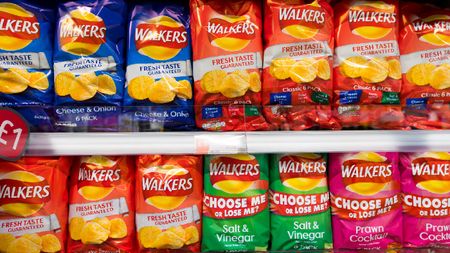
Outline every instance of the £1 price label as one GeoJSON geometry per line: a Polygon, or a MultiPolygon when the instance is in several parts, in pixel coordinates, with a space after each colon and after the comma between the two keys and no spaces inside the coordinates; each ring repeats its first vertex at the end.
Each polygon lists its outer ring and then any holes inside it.
{"type": "Polygon", "coordinates": [[[6,108],[0,108],[0,158],[8,160],[17,160],[23,155],[28,141],[29,135],[29,128],[27,123],[18,113],[13,110],[6,108]]]}

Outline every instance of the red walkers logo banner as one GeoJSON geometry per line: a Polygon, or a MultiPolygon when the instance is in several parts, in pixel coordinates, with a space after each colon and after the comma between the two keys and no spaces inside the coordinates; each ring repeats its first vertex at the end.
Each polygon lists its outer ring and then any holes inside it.
{"type": "Polygon", "coordinates": [[[326,163],[320,155],[316,158],[309,158],[293,155],[289,156],[283,156],[279,161],[279,168],[280,178],[282,182],[292,178],[307,178],[316,179],[325,177],[326,167],[326,163]]]}
{"type": "Polygon", "coordinates": [[[368,26],[373,27],[394,28],[396,24],[396,19],[397,19],[394,7],[392,5],[388,5],[372,3],[367,3],[364,5],[352,6],[348,13],[348,19],[351,30],[361,27],[366,27],[368,26]]]}
{"type": "Polygon", "coordinates": [[[138,24],[135,31],[135,42],[137,50],[150,46],[159,46],[167,48],[180,49],[185,48],[188,44],[188,38],[186,28],[180,23],[167,16],[161,16],[156,19],[152,19],[142,23],[138,24]]]}
{"type": "Polygon", "coordinates": [[[6,36],[13,37],[25,40],[34,40],[40,37],[40,25],[36,17],[32,14],[22,8],[17,6],[19,12],[26,15],[17,15],[10,13],[6,11],[0,11],[0,36],[6,36]]]}
{"type": "Polygon", "coordinates": [[[143,194],[145,199],[155,196],[187,196],[193,194],[193,179],[191,174],[188,170],[181,168],[169,170],[168,169],[165,173],[160,170],[154,170],[150,172],[143,175],[142,182],[143,194]]]}
{"type": "Polygon", "coordinates": [[[224,16],[223,18],[213,18],[209,20],[207,27],[208,37],[211,42],[215,40],[215,39],[227,37],[230,38],[235,38],[245,40],[253,40],[256,34],[256,30],[258,29],[257,25],[253,23],[245,16],[235,18],[233,17],[228,17],[224,16]]]}
{"type": "Polygon", "coordinates": [[[392,181],[392,166],[389,161],[381,162],[373,162],[361,160],[352,159],[343,162],[342,169],[342,177],[344,185],[349,185],[362,182],[379,183],[387,183],[392,181]]]}
{"type": "Polygon", "coordinates": [[[0,206],[7,204],[15,204],[19,203],[28,204],[44,204],[50,201],[51,197],[50,192],[50,186],[46,179],[42,177],[26,171],[22,170],[15,170],[7,173],[3,175],[0,179],[0,206]]]}
{"type": "Polygon", "coordinates": [[[61,21],[59,34],[61,45],[64,45],[77,42],[98,45],[100,45],[106,42],[106,27],[103,20],[99,17],[89,12],[85,12],[81,13],[81,11],[75,10],[70,13],[70,16],[68,15],[61,21]]]}
{"type": "Polygon", "coordinates": [[[279,18],[280,28],[283,29],[289,26],[296,25],[300,25],[308,27],[314,29],[320,29],[324,27],[326,19],[326,14],[321,7],[318,7],[310,5],[304,5],[296,7],[279,8],[279,18]]]}
{"type": "Polygon", "coordinates": [[[104,165],[96,163],[92,163],[88,161],[80,163],[80,165],[77,184],[79,189],[85,186],[113,187],[120,181],[121,177],[121,171],[116,160],[108,160],[113,164],[109,165],[104,165]]]}
{"type": "Polygon", "coordinates": [[[250,160],[241,160],[236,158],[223,156],[219,156],[212,159],[210,165],[210,179],[212,184],[222,181],[226,180],[249,181],[254,181],[259,180],[260,174],[259,165],[257,161],[254,157],[250,160]]]}
{"type": "Polygon", "coordinates": [[[413,160],[411,164],[413,178],[415,183],[420,183],[424,181],[433,180],[437,180],[450,181],[450,161],[442,160],[434,158],[426,157],[421,157],[413,160]]]}

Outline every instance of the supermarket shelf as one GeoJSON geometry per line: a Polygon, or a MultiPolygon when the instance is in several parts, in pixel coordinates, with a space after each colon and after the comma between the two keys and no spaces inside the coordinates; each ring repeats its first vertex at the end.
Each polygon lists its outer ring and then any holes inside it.
{"type": "Polygon", "coordinates": [[[393,151],[450,150],[450,131],[304,131],[300,132],[227,132],[223,133],[205,132],[171,132],[135,133],[32,133],[26,155],[89,155],[100,154],[109,155],[132,154],[191,154],[256,153],[307,152],[339,152],[362,151],[393,151]]]}

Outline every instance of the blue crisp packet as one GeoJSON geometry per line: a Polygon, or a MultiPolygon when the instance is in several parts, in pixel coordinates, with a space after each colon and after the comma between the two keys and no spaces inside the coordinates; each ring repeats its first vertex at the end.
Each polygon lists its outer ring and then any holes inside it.
{"type": "Polygon", "coordinates": [[[53,102],[53,82],[52,67],[53,63],[52,59],[53,45],[53,27],[55,19],[55,14],[53,9],[36,1],[11,0],[6,2],[0,2],[0,106],[22,106],[51,105],[53,102]]]}
{"type": "MultiPolygon", "coordinates": [[[[58,22],[55,41],[54,59],[55,85],[55,105],[64,107],[58,107],[59,111],[68,113],[56,113],[58,127],[67,127],[71,128],[92,126],[99,130],[102,124],[108,124],[116,121],[120,111],[117,107],[113,111],[109,110],[110,106],[120,106],[123,98],[124,76],[123,66],[124,62],[124,48],[126,29],[126,4],[121,0],[81,0],[61,3],[58,8],[58,22]],[[82,106],[85,111],[78,113],[72,113],[78,110],[66,110],[68,106],[82,106]],[[104,108],[109,108],[105,113],[104,108]]],[[[103,126],[109,130],[115,126],[103,126]]]]}
{"type": "Polygon", "coordinates": [[[124,97],[124,106],[132,106],[124,109],[132,115],[132,120],[139,121],[142,129],[147,129],[151,130],[155,127],[145,127],[146,125],[151,126],[160,125],[164,128],[175,129],[188,129],[195,126],[192,93],[192,73],[189,10],[187,6],[173,1],[157,2],[134,5],[130,14],[130,21],[128,39],[126,86],[124,97]]]}

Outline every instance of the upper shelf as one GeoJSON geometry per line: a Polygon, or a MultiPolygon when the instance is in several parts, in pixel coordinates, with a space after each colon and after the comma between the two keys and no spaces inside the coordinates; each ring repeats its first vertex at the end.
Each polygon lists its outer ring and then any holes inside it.
{"type": "Polygon", "coordinates": [[[296,132],[292,131],[276,132],[226,132],[222,133],[210,132],[162,132],[140,133],[35,133],[31,135],[26,155],[123,155],[146,154],[191,154],[258,153],[311,152],[340,152],[363,151],[403,151],[439,150],[446,151],[450,150],[450,130],[445,131],[306,131],[296,132]]]}

